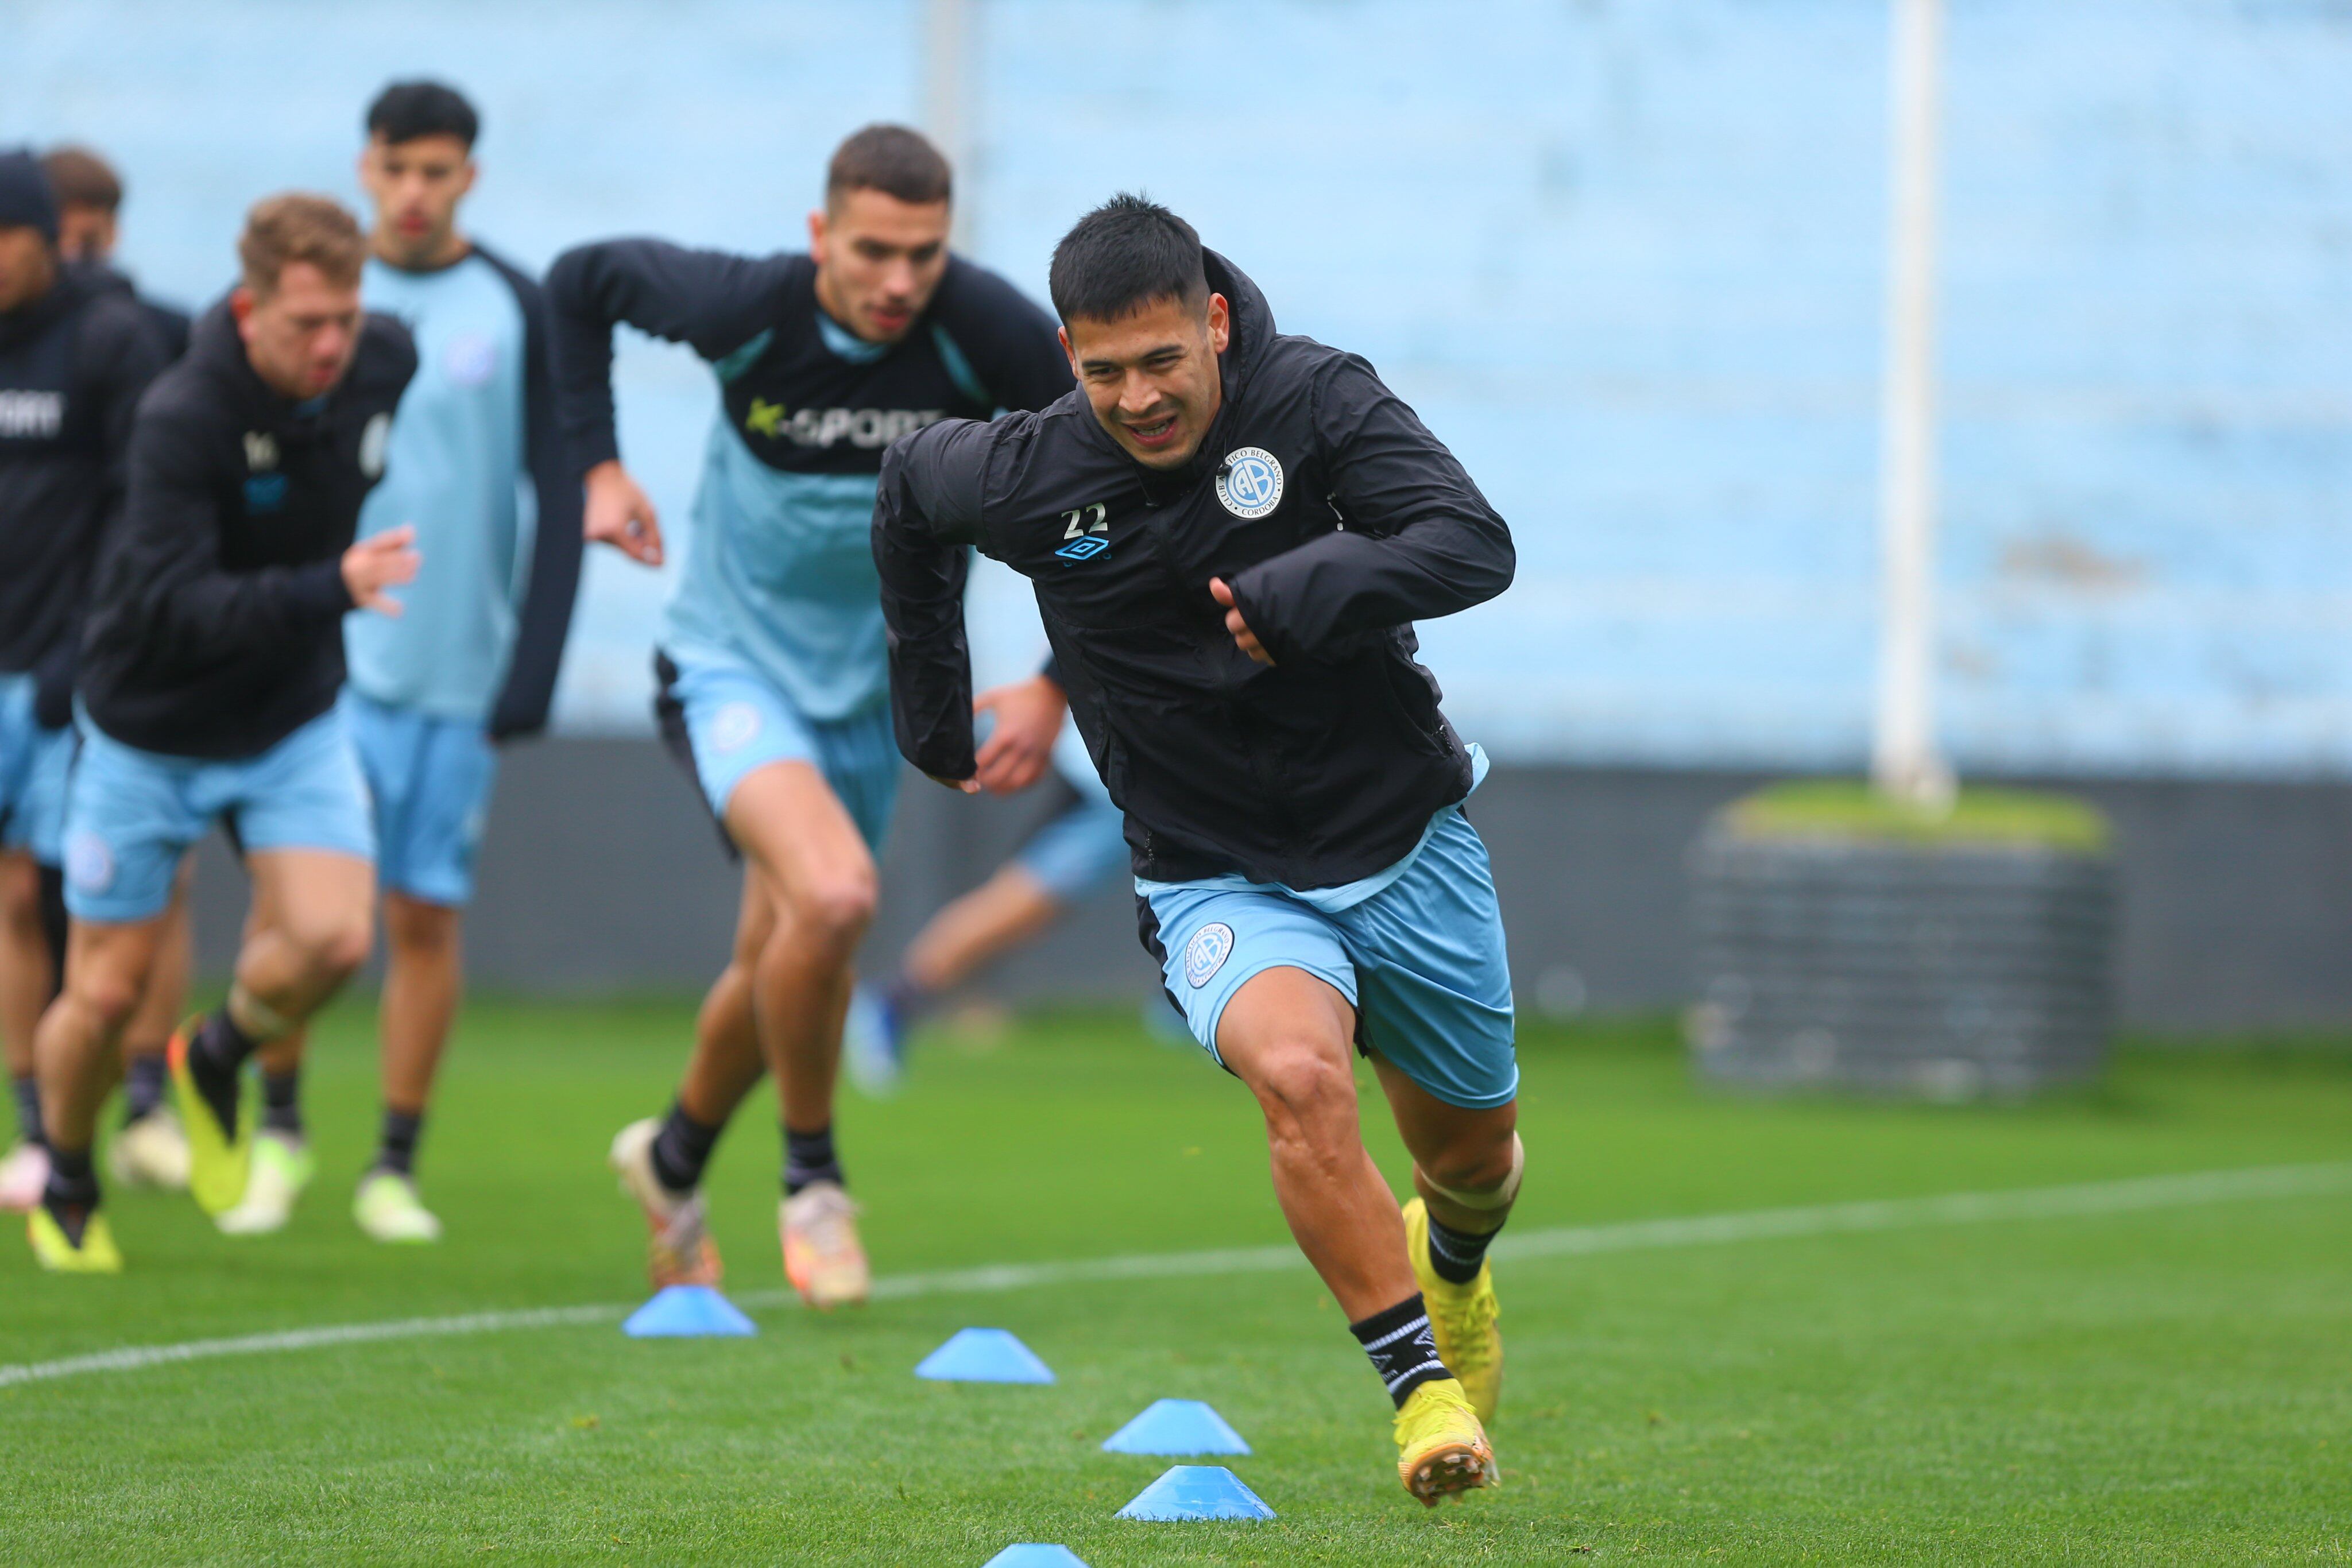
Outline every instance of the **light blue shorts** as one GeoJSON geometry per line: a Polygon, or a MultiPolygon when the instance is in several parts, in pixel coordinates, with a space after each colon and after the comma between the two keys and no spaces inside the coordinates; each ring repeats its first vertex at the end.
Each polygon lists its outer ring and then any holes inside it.
{"type": "Polygon", "coordinates": [[[77,740],[71,728],[47,729],[38,723],[35,708],[37,678],[31,672],[0,675],[0,850],[28,853],[42,864],[56,865],[61,856],[68,781],[77,740]]]}
{"type": "Polygon", "coordinates": [[[1123,834],[1124,814],[1108,800],[1079,794],[1031,836],[1013,855],[1014,862],[1027,871],[1057,902],[1073,903],[1116,873],[1129,867],[1132,859],[1123,834]]]}
{"type": "Polygon", "coordinates": [[[1227,1004],[1245,981],[1270,968],[1296,967],[1328,982],[1357,1008],[1359,1044],[1386,1059],[1420,1087],[1446,1104],[1478,1110],[1511,1102],[1517,1087],[1513,1006],[1505,939],[1486,850],[1457,805],[1438,815],[1409,866],[1379,892],[1346,908],[1327,913],[1284,888],[1226,878],[1205,883],[1137,884],[1148,909],[1148,940],[1162,961],[1167,990],[1183,1010],[1194,1038],[1214,1055],[1218,1025],[1227,1004]]]}
{"type": "Polygon", "coordinates": [[[167,756],[131,747],[109,737],[83,716],[81,748],[71,777],[64,848],[65,892],[68,912],[79,920],[108,923],[138,922],[163,913],[180,859],[215,820],[225,822],[243,852],[308,848],[373,860],[375,845],[365,785],[341,708],[331,708],[255,758],[228,761],[167,756]]]}
{"type": "Polygon", "coordinates": [[[472,897],[475,856],[482,835],[497,769],[497,757],[481,723],[436,717],[410,708],[382,704],[347,688],[341,702],[372,801],[378,846],[381,886],[436,905],[462,906],[472,897]]]}
{"type": "Polygon", "coordinates": [[[757,768],[776,762],[799,761],[814,765],[848,811],[868,846],[878,858],[887,831],[904,765],[897,747],[887,703],[841,721],[817,721],[803,716],[773,682],[745,663],[698,651],[662,654],[656,662],[663,685],[656,706],[667,743],[694,774],[723,833],[728,802],[741,780],[757,768]]]}

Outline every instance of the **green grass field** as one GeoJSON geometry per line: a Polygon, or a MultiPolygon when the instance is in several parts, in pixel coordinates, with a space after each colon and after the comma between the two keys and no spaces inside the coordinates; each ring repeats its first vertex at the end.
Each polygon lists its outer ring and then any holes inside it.
{"type": "MultiPolygon", "coordinates": [[[[1012,1541],[1064,1542],[1092,1564],[2343,1561],[2352,1537],[2352,1190],[1751,1239],[1595,1230],[1499,1267],[1511,1371],[1496,1437],[1507,1486],[1462,1507],[1424,1513],[1394,1483],[1385,1400],[1335,1310],[1303,1267],[973,1290],[950,1280],[830,1318],[777,1303],[772,1103],[764,1094],[723,1143],[710,1186],[732,1291],[754,1305],[755,1340],[630,1342],[611,1315],[551,1326],[318,1346],[0,1384],[0,1563],[551,1562],[980,1564],[1012,1541]],[[1256,1448],[1234,1467],[1281,1517],[1257,1525],[1135,1524],[1110,1517],[1164,1462],[1100,1453],[1100,1439],[1158,1396],[1209,1399],[1256,1448]],[[929,1385],[911,1366],[967,1323],[1013,1328],[1059,1372],[1055,1387],[929,1385]]],[[[215,1235],[185,1199],[126,1194],[114,1211],[131,1271],[113,1281],[41,1278],[19,1245],[0,1249],[0,1364],[22,1365],[122,1346],[496,1310],[631,1302],[641,1295],[638,1224],[600,1165],[612,1129],[663,1104],[688,1025],[685,1007],[480,1007],[462,1026],[422,1170],[450,1235],[436,1249],[389,1252],[360,1239],[345,1211],[373,1117],[368,1019],[347,1006],[322,1027],[307,1092],[324,1174],[289,1234],[243,1242],[215,1235]]],[[[2127,1051],[2102,1087],[2032,1105],[1943,1108],[1729,1100],[1694,1087],[1666,1026],[1531,1029],[1523,1045],[1529,1174],[1516,1237],[1567,1227],[2352,1159],[2352,1051],[2127,1051]]],[[[1156,1045],[1125,1015],[1025,1019],[992,1046],[936,1039],[899,1099],[844,1108],[843,1146],[880,1275],[1284,1242],[1247,1095],[1194,1053],[1156,1045]]]]}

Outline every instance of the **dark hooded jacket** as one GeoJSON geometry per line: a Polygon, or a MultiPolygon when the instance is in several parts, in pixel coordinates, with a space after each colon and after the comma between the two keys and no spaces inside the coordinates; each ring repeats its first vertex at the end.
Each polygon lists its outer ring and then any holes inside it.
{"type": "Polygon", "coordinates": [[[223,759],[257,756],[333,705],[345,674],[341,618],[353,605],[341,574],[341,557],[353,541],[361,503],[382,473],[393,412],[417,363],[409,332],[391,317],[369,315],[345,377],[325,396],[296,403],[270,389],[254,370],[226,302],[196,321],[188,354],[157,379],[141,403],[131,441],[128,495],[121,524],[108,537],[94,582],[79,690],[92,721],[110,737],[135,747],[175,756],[223,759]]]}
{"type": "Polygon", "coordinates": [[[1168,882],[1229,873],[1308,890],[1369,876],[1410,852],[1433,812],[1469,792],[1472,761],[1440,710],[1437,683],[1416,660],[1415,619],[1460,611],[1504,591],[1516,559],[1507,529],[1454,458],[1361,359],[1276,329],[1256,286],[1219,256],[1207,254],[1208,280],[1229,301],[1234,329],[1221,365],[1223,406],[1192,462],[1165,474],[1135,463],[1100,426],[1080,391],[1035,413],[938,423],[896,443],[883,465],[873,536],[889,632],[897,738],[909,761],[940,779],[968,779],[974,770],[972,715],[961,600],[969,544],[1030,578],[1076,723],[1125,822],[1137,875],[1168,882]],[[1260,666],[1237,649],[1207,584],[1221,576],[1276,664],[1260,666]]]}
{"type": "Polygon", "coordinates": [[[91,561],[122,503],[128,444],[138,399],[166,361],[133,301],[66,269],[39,300],[0,316],[0,674],[38,673],[43,721],[54,727],[68,721],[72,663],[91,561]]]}

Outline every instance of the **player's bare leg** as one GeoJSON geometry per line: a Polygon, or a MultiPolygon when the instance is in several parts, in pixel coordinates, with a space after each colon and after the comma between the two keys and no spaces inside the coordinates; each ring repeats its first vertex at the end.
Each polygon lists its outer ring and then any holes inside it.
{"type": "Polygon", "coordinates": [[[757,871],[772,909],[773,925],[753,964],[751,995],[761,1047],[778,1082],[787,1144],[786,1194],[780,1218],[787,1276],[810,1303],[822,1308],[865,1300],[869,1273],[833,1143],[833,1103],[856,952],[871,919],[878,889],[878,872],[857,826],[816,768],[809,763],[785,760],[756,768],[739,783],[727,803],[727,828],[757,871]]]}
{"type": "Polygon", "coordinates": [[[353,1196],[353,1218],[372,1239],[389,1243],[425,1243],[439,1239],[441,1222],[422,1202],[415,1186],[412,1165],[438,1065],[456,1020],[462,992],[461,909],[388,889],[382,903],[387,964],[378,1009],[383,1123],[378,1153],[353,1196]]]}
{"type": "Polygon", "coordinates": [[[109,1175],[119,1184],[184,1190],[188,1182],[189,1158],[185,1134],[169,1102],[168,1042],[182,1015],[193,969],[193,925],[189,908],[193,882],[193,860],[189,857],[179,868],[144,993],[121,1039],[126,1103],[124,1123],[109,1145],[109,1175]]]}
{"type": "Polygon", "coordinates": [[[42,1130],[35,1049],[36,1030],[52,995],[54,961],[40,907],[39,868],[29,853],[0,851],[0,1047],[16,1100],[18,1138],[0,1161],[0,1208],[25,1212],[38,1204],[49,1167],[42,1130]]]}
{"type": "Polygon", "coordinates": [[[69,928],[66,986],[42,1016],[35,1042],[51,1165],[40,1207],[30,1216],[31,1241],[44,1267],[78,1271],[119,1271],[121,1260],[99,1208],[100,1190],[91,1161],[98,1114],[115,1080],[121,1034],[134,1013],[163,934],[163,921],[158,918],[121,924],[75,921],[69,928]]]}
{"type": "Polygon", "coordinates": [[[1496,1475],[1492,1451],[1466,1394],[1439,1353],[1408,1250],[1405,1221],[1362,1141],[1352,1065],[1355,1011],[1334,987],[1299,968],[1275,967],[1249,978],[1226,1005],[1216,1030],[1219,1057],[1255,1094],[1265,1114],[1275,1190],[1294,1237],[1342,1309],[1396,1402],[1400,1479],[1423,1503],[1493,1482],[1496,1475]]]}
{"type": "Polygon", "coordinates": [[[734,947],[730,963],[706,994],[697,1017],[696,1043],[668,1116],[633,1123],[614,1136],[608,1158],[625,1193],[636,1200],[648,1227],[648,1279],[656,1289],[674,1284],[719,1284],[724,1266],[707,1228],[700,1177],[719,1134],[766,1071],[752,1017],[752,973],[773,923],[757,869],[747,865],[734,947]]]}

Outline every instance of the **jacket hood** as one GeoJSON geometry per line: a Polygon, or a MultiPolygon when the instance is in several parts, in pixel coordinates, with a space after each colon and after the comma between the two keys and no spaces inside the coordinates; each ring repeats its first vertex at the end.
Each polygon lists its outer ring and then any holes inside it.
{"type": "Polygon", "coordinates": [[[37,336],[89,298],[93,291],[75,268],[60,267],[56,270],[51,286],[40,298],[10,312],[0,313],[0,349],[11,349],[37,336]]]}
{"type": "Polygon", "coordinates": [[[1258,286],[1228,259],[1204,246],[1203,262],[1209,287],[1227,299],[1231,333],[1227,350],[1221,359],[1221,375],[1227,402],[1236,400],[1245,390],[1277,332],[1271,308],[1258,286]]]}

